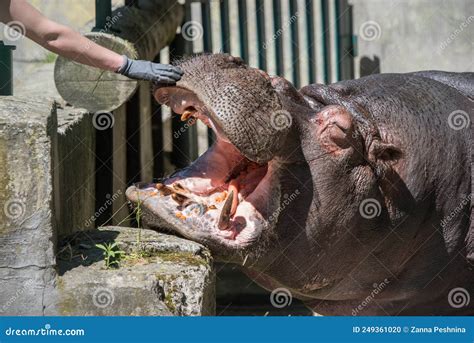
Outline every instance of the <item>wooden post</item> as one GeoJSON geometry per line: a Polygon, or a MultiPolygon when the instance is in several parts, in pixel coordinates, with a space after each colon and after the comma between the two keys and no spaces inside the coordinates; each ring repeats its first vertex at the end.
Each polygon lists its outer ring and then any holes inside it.
{"type": "MultiPolygon", "coordinates": [[[[117,9],[109,16],[104,28],[99,31],[86,34],[88,38],[97,43],[128,57],[149,60],[153,60],[160,50],[171,42],[175,35],[177,27],[181,24],[183,17],[183,7],[175,0],[142,0],[139,8],[134,6],[125,6],[117,9]]],[[[79,64],[62,57],[58,57],[55,67],[55,82],[59,93],[66,101],[76,107],[85,108],[92,112],[101,111],[112,111],[127,101],[133,94],[137,86],[137,82],[115,73],[79,64]]],[[[84,46],[84,52],[91,46],[84,46]]]]}

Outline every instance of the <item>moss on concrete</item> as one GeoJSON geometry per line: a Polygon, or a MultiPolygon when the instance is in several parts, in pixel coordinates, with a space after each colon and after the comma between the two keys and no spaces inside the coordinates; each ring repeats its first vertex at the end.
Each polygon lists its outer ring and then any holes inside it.
{"type": "Polygon", "coordinates": [[[156,273],[155,275],[158,281],[162,281],[163,283],[164,298],[162,299],[165,304],[168,308],[173,314],[177,315],[177,306],[174,300],[174,296],[178,290],[175,285],[176,281],[180,278],[177,275],[156,273]]]}
{"type": "Polygon", "coordinates": [[[171,252],[163,251],[165,252],[160,252],[155,255],[162,260],[167,262],[182,263],[193,266],[205,266],[209,265],[208,259],[203,256],[194,254],[189,252],[171,252]]]}

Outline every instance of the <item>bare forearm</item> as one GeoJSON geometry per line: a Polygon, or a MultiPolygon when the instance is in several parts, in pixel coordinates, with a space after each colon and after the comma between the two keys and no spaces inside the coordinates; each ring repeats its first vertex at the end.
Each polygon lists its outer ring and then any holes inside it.
{"type": "Polygon", "coordinates": [[[156,83],[170,84],[180,80],[183,73],[178,67],[146,61],[130,59],[126,56],[122,56],[97,44],[73,30],[65,26],[48,19],[32,6],[24,0],[0,0],[0,21],[7,24],[12,21],[16,21],[20,23],[24,26],[26,32],[26,36],[47,49],[81,64],[85,64],[105,70],[118,72],[132,79],[147,80],[156,83]]]}
{"type": "Polygon", "coordinates": [[[106,70],[117,71],[122,65],[124,61],[122,56],[97,44],[89,39],[70,29],[61,25],[54,24],[59,27],[44,37],[35,37],[33,34],[30,38],[47,49],[79,63],[88,65],[106,70]]]}
{"type": "Polygon", "coordinates": [[[79,63],[88,65],[107,70],[116,71],[120,68],[124,61],[122,56],[95,43],[73,30],[65,26],[48,19],[44,16],[32,6],[24,0],[0,0],[0,20],[6,23],[13,21],[17,21],[22,23],[25,29],[26,36],[45,48],[67,58],[71,59],[79,63]]]}

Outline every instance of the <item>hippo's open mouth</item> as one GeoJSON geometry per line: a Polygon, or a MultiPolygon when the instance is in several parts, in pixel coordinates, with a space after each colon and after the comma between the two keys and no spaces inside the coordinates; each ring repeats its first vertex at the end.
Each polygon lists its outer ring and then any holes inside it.
{"type": "Polygon", "coordinates": [[[190,166],[177,172],[159,183],[136,185],[129,188],[126,194],[131,202],[142,209],[143,220],[146,225],[171,229],[188,238],[207,244],[225,245],[234,249],[241,249],[255,242],[268,224],[266,219],[277,197],[272,182],[275,161],[258,163],[249,159],[230,142],[225,133],[228,128],[224,127],[215,113],[199,99],[194,92],[182,87],[163,87],[155,91],[155,98],[162,104],[169,106],[181,119],[191,124],[198,119],[216,132],[216,142],[190,166]]]}

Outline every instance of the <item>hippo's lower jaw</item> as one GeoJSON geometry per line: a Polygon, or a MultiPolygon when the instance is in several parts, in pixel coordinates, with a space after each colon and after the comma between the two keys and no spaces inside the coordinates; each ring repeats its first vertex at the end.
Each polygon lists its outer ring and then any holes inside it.
{"type": "Polygon", "coordinates": [[[214,122],[204,104],[197,99],[192,92],[181,88],[170,87],[158,90],[156,96],[159,101],[171,107],[184,121],[192,117],[197,118],[215,131],[217,138],[213,146],[200,157],[190,166],[175,173],[169,178],[163,180],[159,183],[139,184],[129,187],[126,192],[127,198],[132,202],[133,206],[141,209],[143,223],[147,226],[165,228],[178,233],[185,237],[219,250],[223,256],[229,256],[236,252],[240,253],[261,238],[262,232],[269,232],[268,214],[274,211],[279,203],[279,188],[275,186],[278,162],[274,159],[264,163],[256,163],[245,157],[227,138],[217,122],[214,122]]]}

